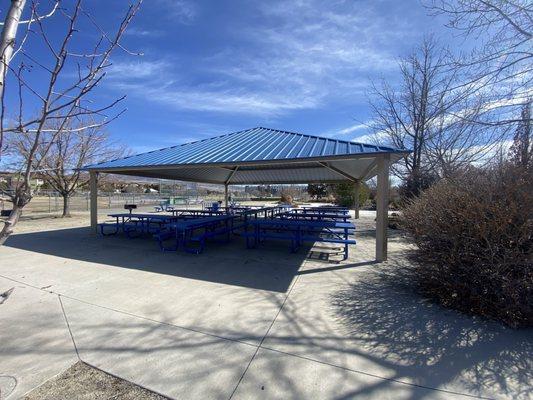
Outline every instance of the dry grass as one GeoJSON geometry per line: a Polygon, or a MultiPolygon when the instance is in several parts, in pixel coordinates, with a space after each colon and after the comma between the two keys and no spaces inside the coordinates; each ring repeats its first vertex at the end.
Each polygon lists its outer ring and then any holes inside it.
{"type": "Polygon", "coordinates": [[[167,398],[136,385],[128,381],[121,379],[90,366],[82,362],[78,362],[58,376],[46,382],[23,397],[24,400],[97,400],[101,399],[132,400],[138,399],[149,400],[162,400],[167,398]]]}

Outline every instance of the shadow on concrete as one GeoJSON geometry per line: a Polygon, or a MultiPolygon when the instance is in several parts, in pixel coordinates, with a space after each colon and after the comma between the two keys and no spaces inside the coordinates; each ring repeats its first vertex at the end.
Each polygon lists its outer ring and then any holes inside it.
{"type": "Polygon", "coordinates": [[[236,237],[229,243],[209,242],[203,254],[197,255],[189,254],[182,251],[161,253],[154,239],[147,237],[130,239],[121,235],[104,237],[90,235],[88,227],[75,228],[17,234],[10,237],[5,246],[9,247],[70,259],[187,278],[278,292],[286,292],[302,264],[309,254],[309,248],[302,248],[299,252],[291,254],[287,242],[267,242],[258,249],[246,249],[243,239],[236,237]]]}
{"type": "Polygon", "coordinates": [[[318,273],[322,272],[342,270],[350,269],[376,264],[380,264],[375,260],[371,261],[364,261],[342,265],[328,266],[317,268],[308,269],[296,272],[299,275],[305,275],[318,273]]]}
{"type": "MultiPolygon", "coordinates": [[[[364,227],[361,229],[357,229],[356,234],[356,239],[358,239],[375,238],[376,234],[376,232],[374,228],[370,229],[364,227]]],[[[406,237],[406,232],[400,229],[390,229],[390,227],[387,231],[387,235],[389,239],[395,239],[402,238],[406,237]]]]}
{"type": "MultiPolygon", "coordinates": [[[[432,303],[413,292],[412,285],[394,271],[394,265],[390,270],[376,271],[361,274],[356,282],[347,285],[331,296],[332,307],[340,323],[345,327],[349,337],[365,350],[365,356],[394,371],[393,379],[412,382],[421,386],[453,390],[456,386],[467,389],[472,393],[482,396],[487,393],[500,394],[516,399],[529,399],[533,394],[531,383],[533,379],[531,355],[533,351],[532,330],[514,330],[493,322],[467,316],[432,303]]],[[[425,397],[425,392],[413,392],[413,399],[425,397]]],[[[362,393],[354,393],[349,395],[356,397],[362,393]]]]}

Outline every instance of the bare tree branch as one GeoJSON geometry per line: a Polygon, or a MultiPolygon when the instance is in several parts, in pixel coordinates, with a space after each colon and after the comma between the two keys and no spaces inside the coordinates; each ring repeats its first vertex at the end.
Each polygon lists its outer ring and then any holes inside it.
{"type": "MultiPolygon", "coordinates": [[[[57,0],[49,13],[36,18],[35,19],[32,13],[32,16],[27,20],[23,20],[18,22],[19,26],[21,24],[30,24],[37,21],[38,20],[42,20],[48,18],[49,18],[54,15],[54,14],[58,8],[60,2],[61,1],[57,0]]],[[[6,24],[0,21],[0,26],[2,26],[6,24]]]]}
{"type": "Polygon", "coordinates": [[[18,174],[14,187],[9,195],[13,205],[13,210],[0,233],[0,245],[6,240],[19,218],[21,211],[33,196],[31,179],[37,171],[49,177],[51,184],[67,196],[71,195],[80,181],[80,176],[68,171],[80,163],[94,156],[94,148],[99,148],[105,141],[100,129],[119,117],[125,110],[110,112],[124,99],[124,95],[105,104],[95,104],[90,96],[106,76],[110,55],[117,49],[130,53],[120,43],[125,31],[140,7],[142,0],[138,0],[128,8],[115,33],[111,35],[99,28],[95,20],[82,6],[83,0],[78,0],[68,8],[55,6],[54,12],[61,17],[64,29],[61,39],[52,41],[44,24],[49,13],[41,16],[32,1],[32,13],[28,25],[33,24],[38,27],[31,39],[39,40],[35,45],[42,47],[49,57],[39,56],[38,61],[22,47],[29,38],[28,29],[18,50],[23,56],[16,67],[2,63],[11,79],[18,83],[17,92],[19,102],[16,123],[4,129],[5,107],[4,95],[1,96],[1,139],[6,132],[10,135],[8,150],[22,157],[20,163],[12,167],[18,174]],[[77,45],[75,39],[82,18],[86,18],[95,29],[96,35],[92,53],[86,54],[84,66],[72,61],[77,55],[86,53],[70,50],[77,45]],[[45,86],[32,86],[24,77],[24,73],[28,68],[23,61],[31,60],[44,75],[45,86]],[[27,118],[25,102],[27,95],[41,104],[38,114],[31,108],[32,117],[27,118]],[[74,64],[78,73],[73,77],[66,72],[74,64]],[[71,161],[78,156],[77,162],[71,161]]]}
{"type": "Polygon", "coordinates": [[[447,62],[448,51],[440,47],[434,39],[428,37],[414,53],[400,61],[401,84],[397,89],[393,89],[385,82],[374,86],[371,94],[370,105],[373,112],[373,129],[377,141],[389,143],[396,147],[412,150],[411,154],[402,163],[392,166],[393,173],[409,185],[412,194],[417,194],[428,180],[449,175],[468,164],[480,161],[491,148],[502,136],[502,130],[492,126],[487,118],[486,98],[472,96],[468,85],[459,91],[456,84],[461,77],[458,71],[450,69],[447,62]],[[479,126],[480,121],[486,122],[487,127],[479,126]]]}
{"type": "Polygon", "coordinates": [[[469,86],[472,94],[488,97],[503,104],[517,98],[517,92],[525,93],[521,102],[514,102],[514,107],[503,111],[496,107],[492,111],[495,116],[490,125],[515,125],[520,119],[520,110],[527,98],[531,96],[531,91],[533,56],[532,48],[533,32],[533,8],[529,0],[428,0],[427,7],[433,15],[443,15],[448,17],[448,26],[462,32],[466,35],[475,37],[482,44],[470,54],[459,54],[450,64],[450,68],[462,70],[463,79],[458,88],[469,86]]]}

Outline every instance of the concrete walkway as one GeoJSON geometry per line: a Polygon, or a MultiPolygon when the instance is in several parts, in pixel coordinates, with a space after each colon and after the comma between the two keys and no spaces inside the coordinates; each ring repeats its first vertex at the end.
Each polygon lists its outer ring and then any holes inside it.
{"type": "Polygon", "coordinates": [[[476,320],[425,302],[398,283],[389,273],[396,263],[404,262],[405,241],[397,236],[391,240],[391,263],[373,264],[372,216],[363,217],[359,223],[358,245],[348,261],[339,264],[320,260],[325,250],[316,247],[312,253],[289,254],[287,245],[267,244],[262,250],[247,250],[238,238],[229,245],[209,244],[204,255],[161,254],[151,240],[91,237],[84,228],[33,230],[13,236],[0,251],[0,293],[15,288],[0,307],[0,398],[16,399],[80,359],[98,368],[175,399],[368,399],[532,398],[531,330],[513,331],[497,324],[476,320]]]}

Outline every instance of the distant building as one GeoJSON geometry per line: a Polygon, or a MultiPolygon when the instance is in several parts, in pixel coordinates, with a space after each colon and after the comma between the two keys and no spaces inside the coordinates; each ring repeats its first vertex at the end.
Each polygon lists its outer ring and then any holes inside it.
{"type": "MultiPolygon", "coordinates": [[[[0,187],[8,190],[14,188],[19,178],[20,174],[7,171],[0,171],[0,187]]],[[[37,190],[46,183],[43,178],[37,175],[30,180],[30,184],[33,190],[37,190]]]]}

